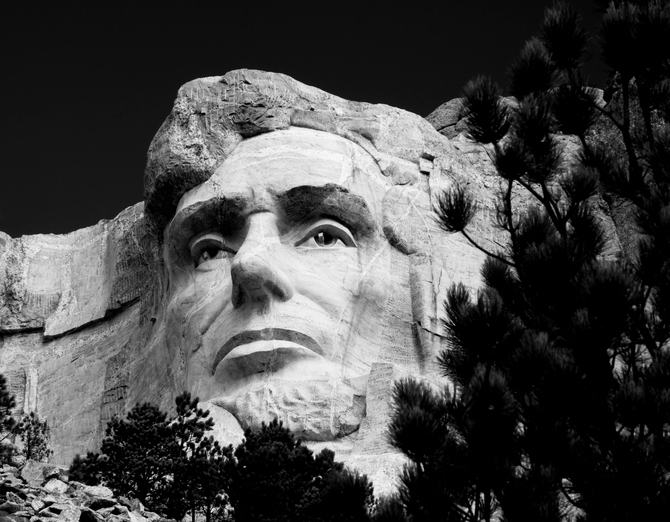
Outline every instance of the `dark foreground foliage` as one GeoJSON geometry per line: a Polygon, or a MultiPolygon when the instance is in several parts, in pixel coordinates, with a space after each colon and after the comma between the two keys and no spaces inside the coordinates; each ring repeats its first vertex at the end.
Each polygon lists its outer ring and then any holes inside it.
{"type": "Polygon", "coordinates": [[[435,208],[445,231],[460,232],[488,256],[482,270],[484,287],[476,296],[458,284],[450,289],[445,305],[449,346],[438,362],[456,389],[439,391],[413,380],[396,384],[391,439],[414,463],[404,471],[400,495],[384,506],[385,520],[457,520],[618,521],[651,520],[670,511],[670,125],[670,5],[667,1],[611,2],[603,17],[600,35],[601,54],[613,73],[606,106],[586,84],[581,70],[587,39],[574,10],[561,3],[548,10],[539,37],[530,40],[510,69],[510,90],[518,103],[502,103],[496,84],[481,77],[466,86],[464,104],[472,138],[492,146],[500,183],[496,223],[506,241],[498,247],[476,241],[467,231],[475,212],[472,198],[461,186],[447,192],[435,208]],[[614,256],[601,221],[603,200],[623,237],[624,249],[614,256]],[[581,143],[581,157],[571,165],[564,160],[559,135],[572,133],[581,143]],[[520,207],[518,193],[533,203],[520,207]]]}
{"type": "Polygon", "coordinates": [[[100,453],[90,452],[84,457],[77,455],[70,466],[70,477],[91,485],[103,483],[112,489],[116,494],[138,499],[149,509],[175,519],[182,519],[187,512],[194,520],[197,513],[202,513],[209,522],[215,515],[226,513],[226,504],[223,492],[233,447],[222,447],[210,436],[206,436],[206,432],[212,429],[213,423],[208,412],[197,407],[198,399],[191,399],[190,394],[186,392],[176,399],[176,415],[172,418],[150,403],[138,404],[128,413],[127,418],[114,417],[108,424],[100,453]]]}
{"type": "Polygon", "coordinates": [[[291,432],[275,420],[268,425],[263,425],[260,430],[246,429],[245,440],[235,451],[235,462],[231,473],[228,491],[236,522],[255,521],[277,521],[281,520],[302,521],[368,521],[368,509],[372,503],[372,486],[365,476],[360,476],[345,469],[342,464],[334,461],[334,452],[325,449],[316,455],[295,438],[291,432]]]}
{"type": "Polygon", "coordinates": [[[126,419],[114,418],[108,425],[100,454],[89,452],[86,457],[76,456],[70,467],[70,478],[92,485],[103,483],[117,494],[137,498],[149,509],[178,520],[189,514],[193,521],[199,513],[207,520],[327,522],[334,521],[367,521],[372,505],[372,485],[365,477],[349,471],[335,461],[333,451],[324,450],[316,456],[277,420],[256,430],[246,429],[244,441],[233,451],[232,446],[222,447],[211,437],[204,436],[214,425],[209,413],[197,407],[198,399],[191,399],[190,394],[185,393],[176,399],[177,413],[171,418],[150,403],[139,404],[129,412],[126,419]]]}

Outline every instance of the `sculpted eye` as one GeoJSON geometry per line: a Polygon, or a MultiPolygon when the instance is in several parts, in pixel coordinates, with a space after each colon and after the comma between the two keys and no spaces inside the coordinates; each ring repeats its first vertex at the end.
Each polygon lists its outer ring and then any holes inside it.
{"type": "Polygon", "coordinates": [[[332,220],[321,220],[311,227],[295,245],[296,247],[301,246],[317,248],[350,247],[357,247],[350,231],[344,225],[332,220]]]}
{"type": "Polygon", "coordinates": [[[236,254],[236,251],[226,244],[226,242],[222,235],[210,232],[198,236],[191,241],[190,250],[193,261],[196,268],[213,260],[231,258],[236,254]]]}

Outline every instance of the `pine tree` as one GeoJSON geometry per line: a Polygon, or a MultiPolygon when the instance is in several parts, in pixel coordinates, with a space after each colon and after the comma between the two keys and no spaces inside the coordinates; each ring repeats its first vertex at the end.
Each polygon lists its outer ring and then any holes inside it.
{"type": "Polygon", "coordinates": [[[251,521],[262,522],[289,520],[297,522],[304,521],[317,522],[321,521],[348,520],[354,521],[368,520],[366,506],[370,506],[372,499],[372,487],[367,478],[345,470],[342,464],[335,461],[333,452],[325,449],[316,456],[276,419],[268,425],[264,424],[259,430],[245,429],[245,441],[235,449],[235,462],[230,475],[228,493],[235,522],[251,521]]]}
{"type": "Polygon", "coordinates": [[[325,478],[325,483],[319,498],[313,505],[308,518],[311,522],[368,522],[370,513],[373,509],[373,485],[368,480],[366,475],[362,475],[346,468],[339,470],[334,468],[325,478]]]}
{"type": "Polygon", "coordinates": [[[175,454],[171,457],[173,479],[168,505],[168,516],[180,520],[187,511],[191,514],[191,519],[195,522],[196,512],[203,511],[207,522],[211,520],[213,515],[226,509],[227,504],[225,494],[227,483],[228,468],[231,466],[232,446],[222,447],[212,436],[206,437],[205,433],[213,429],[214,423],[207,411],[197,407],[198,398],[191,399],[190,393],[185,392],[176,399],[176,416],[170,425],[176,443],[175,454]]]}
{"type": "Polygon", "coordinates": [[[7,445],[7,439],[14,434],[17,423],[12,415],[12,411],[16,405],[14,397],[9,391],[7,387],[7,382],[5,376],[0,373],[0,463],[9,462],[14,453],[13,446],[7,445]]]}
{"type": "Polygon", "coordinates": [[[214,425],[208,411],[197,408],[198,398],[192,399],[188,391],[176,398],[176,415],[172,418],[150,403],[138,404],[128,413],[126,420],[116,416],[108,424],[100,453],[88,452],[84,458],[77,454],[70,467],[70,479],[93,485],[104,483],[117,494],[139,499],[147,508],[180,521],[188,512],[194,521],[197,513],[203,513],[208,522],[215,516],[223,520],[228,507],[226,491],[233,446],[223,447],[210,436],[204,436],[214,425]]]}
{"type": "Polygon", "coordinates": [[[670,349],[670,133],[669,120],[670,6],[664,1],[610,3],[603,18],[600,41],[603,57],[614,73],[609,105],[603,106],[580,72],[588,41],[575,11],[561,3],[548,10],[539,37],[530,40],[510,69],[510,91],[518,105],[504,104],[497,86],[484,76],[474,80],[464,89],[464,108],[472,139],[492,146],[500,183],[496,225],[506,233],[507,243],[499,250],[488,250],[467,232],[477,206],[463,187],[456,187],[441,197],[436,208],[443,230],[460,233],[489,256],[482,269],[484,286],[476,296],[457,285],[448,292],[446,330],[450,346],[438,360],[445,374],[457,387],[457,395],[439,394],[414,381],[397,384],[391,439],[414,463],[405,473],[398,503],[413,520],[490,520],[496,508],[506,520],[559,520],[579,512],[583,520],[644,520],[669,510],[670,349]],[[595,211],[598,194],[617,206],[613,213],[633,221],[634,237],[618,260],[605,257],[606,236],[595,211]],[[566,164],[556,135],[560,133],[576,135],[583,149],[578,162],[566,164]],[[517,208],[517,191],[526,191],[536,202],[528,208],[517,208]]]}
{"type": "Polygon", "coordinates": [[[105,484],[118,495],[125,495],[138,499],[152,511],[164,512],[169,499],[168,493],[172,471],[171,458],[177,453],[177,446],[166,413],[149,403],[138,404],[127,414],[127,420],[117,416],[109,421],[101,447],[102,474],[105,484]]]}
{"type": "Polygon", "coordinates": [[[16,429],[16,433],[20,436],[23,446],[22,453],[26,459],[30,459],[40,461],[46,461],[53,453],[50,447],[50,429],[46,420],[41,420],[35,412],[30,412],[30,414],[24,415],[21,420],[16,429]]]}
{"type": "Polygon", "coordinates": [[[195,489],[195,510],[192,510],[192,515],[196,510],[204,515],[206,522],[214,520],[228,520],[229,500],[227,492],[229,488],[233,451],[231,446],[223,447],[210,436],[202,439],[196,451],[191,457],[192,462],[188,469],[191,477],[189,488],[195,489]]]}
{"type": "Polygon", "coordinates": [[[80,454],[76,454],[69,467],[68,476],[70,480],[79,482],[93,486],[101,484],[104,480],[104,476],[105,458],[98,453],[89,451],[83,458],[80,454]]]}

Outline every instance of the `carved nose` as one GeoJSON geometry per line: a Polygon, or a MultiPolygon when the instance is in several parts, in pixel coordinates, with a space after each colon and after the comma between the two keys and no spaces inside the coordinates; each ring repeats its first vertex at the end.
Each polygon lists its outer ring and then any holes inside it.
{"type": "Polygon", "coordinates": [[[231,275],[233,286],[231,299],[234,307],[239,308],[245,303],[265,303],[270,300],[287,301],[293,297],[293,289],[292,284],[280,266],[277,251],[280,244],[274,214],[267,212],[250,215],[249,220],[249,227],[243,244],[236,254],[231,265],[231,275]]]}

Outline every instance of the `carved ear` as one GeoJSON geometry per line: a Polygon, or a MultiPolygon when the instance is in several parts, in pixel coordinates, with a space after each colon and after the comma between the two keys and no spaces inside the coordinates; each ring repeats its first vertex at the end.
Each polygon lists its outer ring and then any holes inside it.
{"type": "Polygon", "coordinates": [[[154,238],[148,224],[144,218],[142,237],[138,237],[139,249],[146,273],[140,282],[141,288],[139,293],[140,303],[140,324],[142,325],[149,321],[156,323],[157,319],[164,313],[163,309],[167,298],[169,287],[169,277],[163,254],[164,245],[159,245],[154,238]]]}

